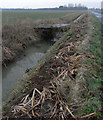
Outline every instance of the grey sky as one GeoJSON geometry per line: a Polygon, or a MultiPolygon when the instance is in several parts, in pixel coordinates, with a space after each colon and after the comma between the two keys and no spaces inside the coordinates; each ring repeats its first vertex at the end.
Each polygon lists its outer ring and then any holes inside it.
{"type": "Polygon", "coordinates": [[[70,3],[80,3],[90,8],[92,7],[99,8],[101,7],[101,1],[103,0],[0,0],[0,8],[45,8],[58,7],[60,5],[68,5],[70,3]]]}

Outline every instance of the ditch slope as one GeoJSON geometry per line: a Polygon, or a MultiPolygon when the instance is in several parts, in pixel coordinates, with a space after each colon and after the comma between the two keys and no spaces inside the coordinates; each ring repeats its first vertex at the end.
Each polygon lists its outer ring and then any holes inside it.
{"type": "MultiPolygon", "coordinates": [[[[91,89],[90,88],[89,84],[91,84],[91,82],[86,80],[91,78],[91,76],[86,76],[91,72],[91,68],[93,68],[93,66],[89,66],[92,64],[88,60],[96,59],[96,56],[92,53],[90,52],[91,40],[91,39],[94,40],[94,26],[96,29],[97,25],[93,23],[97,22],[99,24],[98,20],[94,17],[89,14],[85,14],[78,22],[76,22],[70,26],[70,30],[66,32],[66,34],[59,40],[49,49],[47,53],[35,68],[34,68],[29,72],[28,72],[15,89],[5,104],[3,110],[3,116],[5,117],[20,118],[28,118],[45,119],[43,118],[50,119],[85,119],[99,119],[96,117],[101,117],[100,110],[101,112],[101,105],[100,94],[97,90],[101,87],[100,86],[95,88],[95,90],[91,89]]],[[[97,80],[98,76],[92,73],[91,75],[97,80]]],[[[98,84],[97,82],[95,86],[98,84]]],[[[100,40],[99,37],[98,40],[100,40]]]]}
{"type": "Polygon", "coordinates": [[[54,27],[48,28],[50,29],[45,29],[39,28],[39,25],[43,25],[45,28],[48,24],[52,24],[52,25],[56,23],[57,24],[68,24],[73,21],[77,18],[83,13],[81,12],[77,13],[73,13],[69,15],[64,16],[55,20],[41,20],[33,22],[34,21],[29,21],[23,22],[25,23],[11,25],[7,24],[3,25],[2,32],[2,40],[3,38],[2,45],[3,45],[2,49],[3,53],[2,51],[3,58],[2,59],[2,63],[4,67],[7,67],[8,64],[14,61],[23,53],[26,48],[32,44],[36,44],[38,42],[45,40],[45,41],[49,41],[55,37],[56,33],[63,33],[64,29],[62,29],[62,26],[58,32],[58,28],[54,27]],[[50,37],[45,37],[45,36],[49,36],[50,37]],[[40,29],[37,29],[38,28],[40,29]]]}

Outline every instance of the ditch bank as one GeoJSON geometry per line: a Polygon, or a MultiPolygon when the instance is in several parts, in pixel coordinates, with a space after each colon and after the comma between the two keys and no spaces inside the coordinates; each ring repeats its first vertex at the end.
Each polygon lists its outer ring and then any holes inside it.
{"type": "MultiPolygon", "coordinates": [[[[81,59],[84,58],[83,51],[79,51],[77,48],[83,43],[83,40],[85,43],[85,38],[88,33],[89,28],[88,25],[89,16],[90,15],[86,14],[77,22],[76,23],[71,25],[69,31],[65,32],[67,33],[51,47],[43,58],[40,60],[38,65],[27,73],[25,75],[23,79],[17,85],[17,86],[8,99],[4,106],[3,112],[3,116],[7,117],[6,116],[14,118],[44,118],[60,118],[60,119],[64,118],[68,119],[71,118],[75,119],[78,118],[77,113],[82,111],[81,107],[79,107],[82,103],[84,99],[81,99],[81,96],[86,93],[84,93],[85,89],[84,86],[80,87],[81,81],[84,78],[83,75],[85,71],[81,67],[81,59]],[[81,75],[79,71],[83,71],[81,73],[81,75]]],[[[80,118],[86,118],[86,116],[79,115],[80,118]]]]}
{"type": "Polygon", "coordinates": [[[69,28],[68,24],[66,27],[62,27],[62,23],[59,28],[58,28],[54,23],[55,27],[48,27],[38,28],[40,27],[36,28],[32,28],[32,29],[27,27],[22,31],[26,33],[22,33],[18,30],[20,29],[15,30],[15,26],[6,26],[6,24],[3,28],[3,32],[2,36],[3,40],[3,61],[2,63],[5,68],[9,63],[10,63],[14,61],[18,58],[18,56],[24,52],[27,47],[34,44],[35,45],[36,43],[44,41],[51,42],[51,41],[54,42],[54,38],[56,40],[62,36],[63,34],[63,32],[67,31],[69,28]]]}
{"type": "Polygon", "coordinates": [[[2,45],[3,45],[2,50],[2,56],[3,54],[2,63],[5,68],[9,63],[10,63],[16,60],[19,56],[23,54],[23,53],[27,47],[33,44],[35,45],[36,43],[44,40],[45,41],[51,41],[51,39],[55,41],[61,37],[63,32],[64,31],[68,30],[68,24],[69,24],[83,14],[84,13],[80,12],[79,13],[63,16],[64,17],[55,20],[51,20],[47,21],[48,20],[34,21],[36,22],[31,21],[26,23],[25,22],[20,24],[10,25],[3,25],[2,32],[2,40],[3,38],[2,45]],[[50,37],[47,37],[48,36],[50,37]]]}
{"type": "MultiPolygon", "coordinates": [[[[2,74],[3,72],[2,79],[3,79],[2,84],[2,89],[3,93],[2,97],[3,103],[7,98],[7,97],[12,90],[14,89],[17,82],[23,75],[24,74],[29,71],[32,67],[33,66],[35,66],[38,62],[45,54],[46,52],[49,48],[49,47],[55,43],[57,39],[59,39],[63,33],[69,29],[69,26],[66,25],[66,27],[63,23],[63,28],[61,28],[62,24],[58,24],[59,27],[56,26],[56,24],[54,28],[50,27],[52,26],[45,27],[45,26],[38,28],[34,28],[34,30],[38,37],[39,41],[35,41],[35,43],[32,43],[32,41],[28,47],[25,44],[25,48],[21,51],[18,51],[18,49],[15,51],[11,50],[14,52],[19,52],[19,55],[15,56],[17,57],[13,59],[11,59],[10,60],[8,63],[12,62],[12,63],[7,66],[8,67],[3,67],[3,71],[2,74]],[[17,60],[14,61],[14,59],[15,59],[17,60]],[[13,60],[13,62],[11,61],[13,60]]],[[[8,60],[10,56],[10,52],[8,52],[9,56],[7,57],[6,55],[6,59],[8,60]]],[[[15,48],[16,50],[16,47],[15,48]]]]}
{"type": "Polygon", "coordinates": [[[23,54],[22,54],[20,58],[19,58],[14,62],[13,63],[8,65],[7,68],[3,68],[2,75],[2,89],[3,93],[2,95],[2,99],[4,102],[7,98],[7,97],[12,89],[14,89],[16,84],[18,80],[20,80],[21,77],[33,67],[31,66],[35,66],[38,62],[45,54],[46,52],[52,44],[52,43],[44,41],[39,42],[41,43],[36,43],[36,45],[32,45],[25,50],[23,54]]]}
{"type": "MultiPolygon", "coordinates": [[[[10,62],[13,62],[6,67],[3,67],[3,84],[2,88],[3,92],[3,99],[2,97],[3,103],[7,98],[7,97],[12,90],[15,86],[17,82],[25,72],[27,72],[33,67],[31,66],[35,66],[42,56],[44,56],[47,49],[53,44],[69,29],[70,29],[70,24],[50,24],[46,25],[40,24],[39,27],[37,27],[33,28],[35,32],[35,33],[40,41],[35,41],[35,44],[31,44],[33,42],[33,40],[28,47],[24,48],[24,50],[20,52],[18,49],[16,51],[13,49],[11,50],[15,52],[18,51],[19,53],[19,54],[15,59],[17,60],[13,61],[8,61],[10,62]]],[[[8,54],[10,55],[9,51],[8,54]]],[[[8,58],[9,57],[5,58],[8,59],[8,58]]],[[[79,16],[78,19],[80,18],[79,16]]],[[[15,43],[14,40],[13,42],[15,43]]],[[[15,48],[16,49],[16,45],[15,48]]],[[[13,34],[12,35],[13,37],[13,34]]]]}

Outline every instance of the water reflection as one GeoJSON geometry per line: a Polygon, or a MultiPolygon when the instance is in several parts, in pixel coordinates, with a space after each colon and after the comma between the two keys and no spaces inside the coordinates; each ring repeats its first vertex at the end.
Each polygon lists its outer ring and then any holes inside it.
{"type": "Polygon", "coordinates": [[[2,84],[3,86],[2,85],[3,95],[2,93],[3,97],[3,101],[5,100],[8,95],[11,89],[12,90],[14,88],[18,80],[22,77],[26,70],[34,66],[38,63],[38,59],[39,61],[44,55],[47,50],[50,46],[50,43],[44,42],[40,43],[39,42],[36,46],[32,46],[30,47],[24,52],[25,56],[23,56],[20,58],[15,62],[11,64],[6,68],[8,69],[4,68],[3,69],[3,74],[2,78],[3,77],[2,84]]]}

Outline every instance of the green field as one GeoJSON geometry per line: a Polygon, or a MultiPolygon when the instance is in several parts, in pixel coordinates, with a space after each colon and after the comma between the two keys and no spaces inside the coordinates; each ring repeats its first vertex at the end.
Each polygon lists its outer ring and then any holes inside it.
{"type": "Polygon", "coordinates": [[[23,20],[30,19],[34,21],[41,19],[42,20],[46,19],[46,20],[55,18],[59,18],[68,14],[74,13],[76,11],[35,11],[31,10],[33,11],[27,10],[4,10],[6,11],[2,11],[2,20],[3,24],[10,24],[21,23],[23,20]]]}

